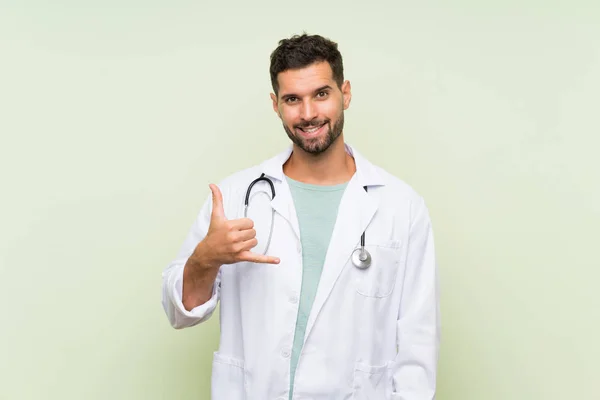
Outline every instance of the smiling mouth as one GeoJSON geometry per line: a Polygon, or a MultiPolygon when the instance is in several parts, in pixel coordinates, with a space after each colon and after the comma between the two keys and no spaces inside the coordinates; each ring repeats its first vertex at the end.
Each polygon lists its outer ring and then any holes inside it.
{"type": "Polygon", "coordinates": [[[303,136],[309,136],[307,137],[315,136],[320,133],[322,129],[326,124],[326,123],[323,124],[318,126],[306,127],[302,128],[298,127],[297,129],[301,132],[303,136]]]}

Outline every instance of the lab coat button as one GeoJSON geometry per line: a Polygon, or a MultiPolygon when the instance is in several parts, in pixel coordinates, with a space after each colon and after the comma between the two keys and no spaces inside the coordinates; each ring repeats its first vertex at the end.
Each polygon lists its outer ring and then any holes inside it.
{"type": "Polygon", "coordinates": [[[291,298],[290,296],[289,302],[293,304],[296,304],[298,301],[298,297],[296,296],[292,296],[291,298]]]}
{"type": "Polygon", "coordinates": [[[281,354],[282,354],[283,357],[286,358],[290,357],[291,353],[289,350],[290,349],[284,349],[281,354]]]}

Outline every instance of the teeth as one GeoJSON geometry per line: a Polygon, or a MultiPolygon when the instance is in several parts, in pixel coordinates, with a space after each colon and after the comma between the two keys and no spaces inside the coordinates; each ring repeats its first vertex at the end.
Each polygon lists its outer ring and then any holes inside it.
{"type": "Polygon", "coordinates": [[[301,129],[305,132],[308,133],[312,133],[319,129],[320,127],[321,126],[310,129],[301,129]]]}

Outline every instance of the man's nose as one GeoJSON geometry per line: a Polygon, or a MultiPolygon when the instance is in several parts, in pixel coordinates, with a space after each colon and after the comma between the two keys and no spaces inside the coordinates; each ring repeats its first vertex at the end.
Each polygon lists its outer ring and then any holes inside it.
{"type": "Polygon", "coordinates": [[[312,101],[309,100],[302,103],[301,118],[306,121],[311,121],[316,118],[317,114],[316,108],[312,102],[312,101]]]}

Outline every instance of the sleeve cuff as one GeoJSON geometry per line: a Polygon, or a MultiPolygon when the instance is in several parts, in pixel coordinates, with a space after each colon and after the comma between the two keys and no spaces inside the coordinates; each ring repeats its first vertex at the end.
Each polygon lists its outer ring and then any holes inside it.
{"type": "Polygon", "coordinates": [[[169,282],[170,292],[170,298],[172,306],[171,314],[171,323],[173,327],[178,329],[196,325],[208,319],[212,314],[216,308],[220,293],[220,274],[218,275],[213,286],[213,290],[211,298],[206,302],[194,308],[190,311],[186,310],[182,302],[183,280],[183,272],[184,266],[180,266],[176,270],[172,271],[169,282]]]}

